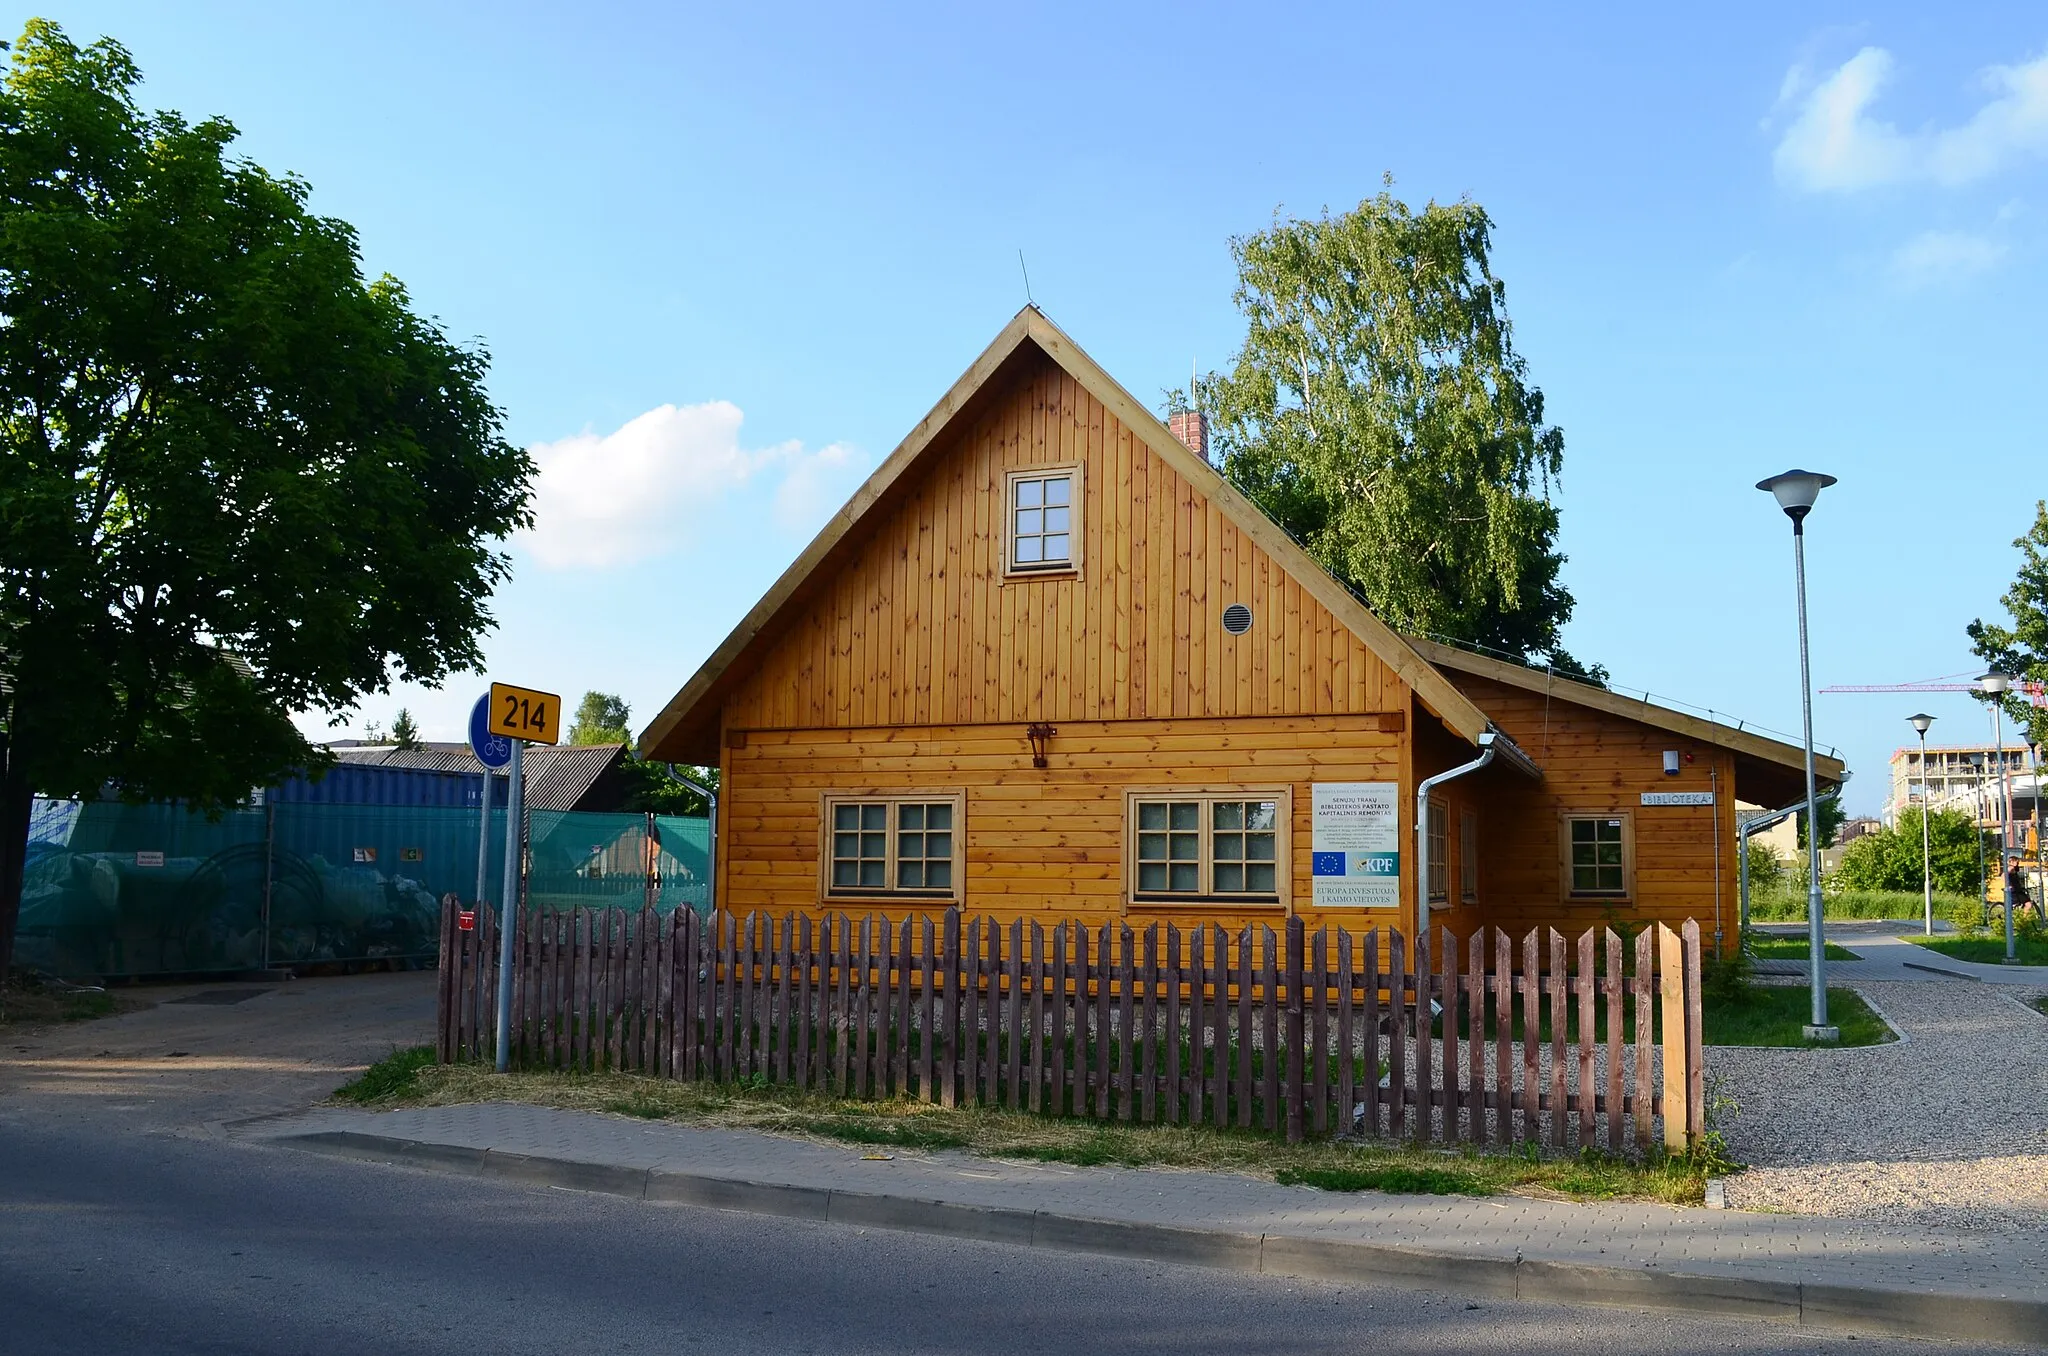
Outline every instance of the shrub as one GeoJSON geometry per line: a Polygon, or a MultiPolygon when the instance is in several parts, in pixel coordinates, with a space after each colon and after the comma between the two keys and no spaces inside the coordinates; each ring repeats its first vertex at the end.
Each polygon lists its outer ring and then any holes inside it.
{"type": "Polygon", "coordinates": [[[1945,915],[1959,935],[1966,938],[1972,937],[1981,932],[1987,921],[1987,911],[1985,901],[1974,896],[1960,896],[1950,900],[1945,915]]]}
{"type": "Polygon", "coordinates": [[[1746,872],[1752,895],[1773,890],[1780,885],[1786,874],[1785,864],[1770,845],[1759,838],[1752,838],[1748,843],[1746,872]]]}

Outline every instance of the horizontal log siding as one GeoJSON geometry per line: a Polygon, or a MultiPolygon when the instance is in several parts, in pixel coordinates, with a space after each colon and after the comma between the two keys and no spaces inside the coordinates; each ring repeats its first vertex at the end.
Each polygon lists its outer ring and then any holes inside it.
{"type": "Polygon", "coordinates": [[[1708,952],[1714,948],[1716,924],[1716,818],[1721,859],[1718,881],[1719,915],[1724,947],[1735,946],[1737,891],[1734,833],[1735,771],[1732,753],[1630,720],[1452,670],[1447,675],[1544,769],[1542,782],[1489,774],[1480,796],[1481,907],[1443,923],[1464,932],[1477,923],[1519,934],[1534,926],[1554,926],[1570,933],[1605,922],[1682,924],[1687,917],[1699,920],[1708,952]],[[1560,879],[1559,815],[1625,813],[1634,827],[1635,894],[1624,902],[1568,900],[1560,879]],[[1642,807],[1642,792],[1716,791],[1711,771],[1719,769],[1719,795],[1715,807],[1642,807]],[[1662,753],[1669,748],[1694,755],[1676,777],[1662,774],[1662,753]]]}
{"type": "MultiPolygon", "coordinates": [[[[1134,787],[1289,786],[1293,790],[1292,879],[1297,912],[1314,919],[1309,903],[1311,781],[1398,781],[1405,734],[1383,731],[1375,717],[1323,716],[1262,719],[1060,723],[1051,742],[1048,768],[1034,768],[1023,727],[953,726],[869,730],[753,731],[742,748],[725,749],[726,788],[719,824],[725,870],[720,906],[734,911],[818,909],[820,802],[824,792],[964,791],[966,795],[966,908],[1004,919],[1039,916],[1100,921],[1122,913],[1125,789],[1134,787]]],[[[1145,909],[1132,918],[1192,921],[1205,916],[1145,909]]],[[[1363,928],[1375,922],[1352,911],[1329,919],[1363,928]]],[[[1239,927],[1242,916],[1219,919],[1239,927]]]]}
{"type": "Polygon", "coordinates": [[[1372,712],[1407,708],[1408,687],[1275,562],[1067,374],[1041,356],[972,422],[929,451],[844,564],[822,574],[724,705],[725,729],[858,727],[1372,712]],[[1081,576],[1003,579],[1006,472],[1014,468],[1073,463],[1084,467],[1081,576]],[[1252,630],[1234,638],[1219,624],[1222,609],[1239,601],[1253,609],[1252,630]]]}

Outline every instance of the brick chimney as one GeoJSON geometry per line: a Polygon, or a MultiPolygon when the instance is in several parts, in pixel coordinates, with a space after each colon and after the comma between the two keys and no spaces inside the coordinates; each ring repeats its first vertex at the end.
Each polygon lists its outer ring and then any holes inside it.
{"type": "Polygon", "coordinates": [[[1210,452],[1207,417],[1198,411],[1172,413],[1167,421],[1169,430],[1192,451],[1206,462],[1210,461],[1210,452]]]}

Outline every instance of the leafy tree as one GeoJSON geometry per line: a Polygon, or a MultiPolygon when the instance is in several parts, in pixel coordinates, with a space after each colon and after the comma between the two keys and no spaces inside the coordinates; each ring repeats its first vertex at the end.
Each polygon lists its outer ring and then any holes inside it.
{"type": "Polygon", "coordinates": [[[585,693],[575,715],[567,741],[571,744],[632,743],[630,732],[630,706],[621,697],[592,690],[585,693]]]}
{"type": "MultiPolygon", "coordinates": [[[[1837,874],[1842,883],[1852,889],[1919,892],[1923,885],[1922,809],[1912,806],[1901,813],[1897,825],[1858,838],[1846,848],[1837,874]]],[[[1975,895],[1978,887],[1978,828],[1969,814],[1960,810],[1936,811],[1928,820],[1928,854],[1935,888],[1947,892],[1975,895]]]]}
{"type": "Polygon", "coordinates": [[[308,185],[233,155],[234,127],[137,107],[140,72],[126,50],[108,38],[80,48],[51,22],[31,20],[0,83],[0,679],[6,740],[0,783],[0,967],[10,958],[33,793],[178,799],[213,811],[289,771],[329,762],[294,729],[294,711],[344,712],[397,677],[429,683],[478,665],[489,595],[510,567],[495,543],[530,520],[531,459],[507,442],[484,386],[488,357],[415,314],[396,280],[365,281],[351,227],[307,211],[308,185]]]}
{"type": "Polygon", "coordinates": [[[1558,513],[1548,494],[1562,466],[1563,434],[1544,422],[1544,399],[1512,344],[1503,284],[1489,269],[1491,219],[1477,203],[1430,204],[1418,214],[1385,191],[1350,212],[1309,221],[1277,219],[1271,229],[1230,242],[1240,279],[1234,298],[1249,327],[1231,370],[1202,379],[1198,392],[1229,477],[1388,622],[1403,630],[1481,645],[1517,657],[1541,654],[1562,671],[1604,682],[1604,669],[1582,667],[1561,648],[1560,631],[1574,605],[1559,577],[1558,513]]]}
{"type": "MultiPolygon", "coordinates": [[[[1840,830],[1846,819],[1846,812],[1840,800],[1840,788],[1819,793],[1816,799],[1815,810],[1821,827],[1821,842],[1823,849],[1836,846],[1840,830]]],[[[1808,847],[1808,830],[1807,817],[1803,806],[1795,817],[1796,825],[1796,842],[1802,851],[1808,847]]]]}
{"type": "Polygon", "coordinates": [[[1746,870],[1751,894],[1766,892],[1778,886],[1786,877],[1786,867],[1773,848],[1759,837],[1753,837],[1749,840],[1746,852],[1746,870]]]}
{"type": "MultiPolygon", "coordinates": [[[[2026,534],[2013,542],[2022,559],[2017,578],[2000,600],[2013,623],[2006,627],[1974,619],[1966,629],[1973,651],[1992,669],[2033,682],[2048,682],[2048,502],[2037,501],[2035,522],[2026,534]]],[[[2033,707],[2023,694],[2013,693],[2000,700],[2005,714],[2031,744],[2048,743],[2048,711],[2033,707]]]]}
{"type": "Polygon", "coordinates": [[[393,721],[390,734],[393,743],[401,750],[415,750],[421,746],[417,727],[408,709],[400,707],[393,721]]]}
{"type": "MultiPolygon", "coordinates": [[[[622,771],[632,780],[633,786],[626,799],[625,808],[631,811],[671,815],[704,816],[709,804],[700,793],[674,780],[665,766],[633,757],[621,765],[622,771]]],[[[719,769],[684,765],[676,767],[676,772],[708,787],[715,793],[719,787],[719,769]]]]}

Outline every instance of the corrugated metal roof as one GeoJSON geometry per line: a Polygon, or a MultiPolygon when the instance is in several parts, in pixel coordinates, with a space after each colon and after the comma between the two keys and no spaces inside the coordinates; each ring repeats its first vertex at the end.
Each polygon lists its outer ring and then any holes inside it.
{"type": "MultiPolygon", "coordinates": [[[[585,745],[529,746],[523,756],[523,795],[526,808],[542,810],[570,810],[589,807],[582,805],[604,775],[627,753],[625,743],[585,745]]],[[[435,744],[405,751],[393,746],[335,747],[334,752],[343,764],[363,764],[476,774],[483,766],[464,745],[435,744]]]]}
{"type": "Polygon", "coordinates": [[[585,807],[580,804],[596,786],[600,778],[625,755],[627,746],[622,744],[572,745],[529,748],[525,756],[523,796],[526,808],[540,810],[571,810],[585,807]]]}

